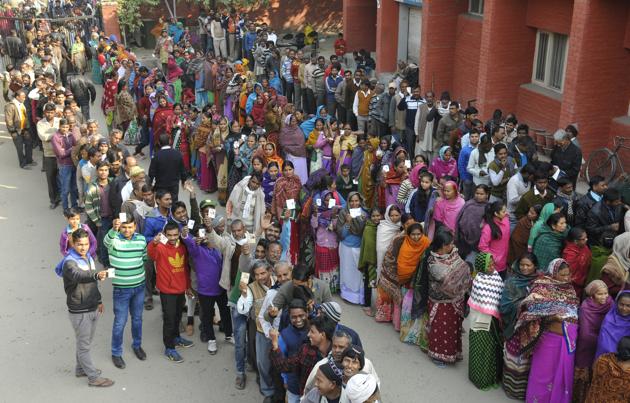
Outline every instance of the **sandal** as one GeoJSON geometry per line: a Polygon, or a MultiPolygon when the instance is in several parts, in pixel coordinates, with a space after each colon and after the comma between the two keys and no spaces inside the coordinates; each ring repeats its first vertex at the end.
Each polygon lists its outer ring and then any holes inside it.
{"type": "Polygon", "coordinates": [[[363,307],[362,309],[365,314],[370,317],[374,317],[375,315],[371,308],[369,307],[363,307]]]}
{"type": "Polygon", "coordinates": [[[149,310],[148,311],[153,309],[153,300],[151,299],[147,299],[146,301],[145,299],[144,306],[145,310],[149,310]]]}
{"type": "Polygon", "coordinates": [[[98,378],[88,382],[88,385],[94,387],[109,387],[113,385],[115,383],[111,379],[102,377],[98,377],[98,378]]]}

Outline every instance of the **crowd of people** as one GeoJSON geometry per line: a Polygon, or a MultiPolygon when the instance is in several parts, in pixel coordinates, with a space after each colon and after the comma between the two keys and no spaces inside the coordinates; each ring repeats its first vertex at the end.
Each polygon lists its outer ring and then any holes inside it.
{"type": "Polygon", "coordinates": [[[90,33],[92,77],[62,74],[64,59],[55,57],[57,47],[68,53],[67,45],[39,25],[30,45],[36,50],[15,61],[22,78],[5,91],[7,128],[15,143],[21,168],[35,166],[31,150],[41,145],[51,210],[61,203],[68,222],[59,239],[62,258],[55,271],[62,277],[77,345],[76,376],[87,376],[89,386],[111,386],[113,381],[100,375],[90,357],[90,347],[102,303],[97,281],[111,279],[113,286],[112,362],[124,369],[123,333],[130,314],[134,356],[143,361],[148,356],[142,347],[142,317],[158,294],[162,311],[164,355],[173,362],[184,361],[178,349],[192,346],[197,314],[200,338],[212,356],[221,348],[234,348],[236,389],[245,389],[248,371],[255,374],[264,402],[380,402],[380,380],[355,331],[342,324],[342,307],[333,296],[359,306],[378,323],[391,323],[402,342],[417,345],[438,368],[463,360],[462,337],[467,332],[469,380],[482,391],[502,385],[508,397],[539,402],[629,401],[630,395],[630,213],[618,190],[596,175],[583,196],[576,192],[582,162],[577,123],[555,132],[550,163],[539,157],[527,124],[499,110],[485,123],[474,106],[461,107],[445,90],[438,101],[432,91],[420,92],[416,66],[402,63],[394,80],[383,84],[372,78],[372,62],[366,52],[357,53],[354,72],[346,63],[346,45],[341,34],[329,59],[301,48],[278,49],[275,31],[232,10],[201,15],[197,35],[176,21],[158,23],[155,30],[157,68],[144,67],[131,51],[95,28],[90,33]],[[89,119],[89,107],[96,99],[95,85],[103,85],[101,105],[108,127],[89,119]],[[138,166],[148,145],[149,171],[138,166]],[[216,197],[197,200],[195,182],[202,193],[216,193],[216,197]],[[188,204],[180,199],[180,184],[186,192],[188,204]],[[218,344],[215,325],[226,341],[218,344]]]}

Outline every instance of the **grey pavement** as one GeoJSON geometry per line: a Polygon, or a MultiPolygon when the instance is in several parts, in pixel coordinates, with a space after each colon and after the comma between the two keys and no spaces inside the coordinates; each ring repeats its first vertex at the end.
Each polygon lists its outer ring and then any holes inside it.
{"type": "MultiPolygon", "coordinates": [[[[234,388],[234,347],[223,341],[223,334],[218,333],[218,354],[210,357],[205,345],[199,341],[197,328],[193,338],[196,346],[180,351],[186,362],[179,364],[164,359],[161,332],[161,317],[159,299],[152,311],[145,311],[143,325],[143,347],[149,356],[145,362],[137,361],[131,349],[130,321],[126,327],[123,356],[128,368],[119,371],[111,362],[112,288],[109,280],[101,283],[105,312],[99,320],[91,355],[97,367],[116,382],[114,386],[106,389],[88,388],[85,378],[78,379],[74,375],[75,352],[74,335],[67,313],[62,281],[54,274],[54,268],[61,258],[58,245],[60,233],[66,224],[59,208],[49,211],[44,173],[40,172],[42,154],[38,149],[33,153],[38,166],[29,171],[18,169],[14,146],[6,131],[2,113],[0,131],[0,229],[2,233],[0,244],[0,325],[2,329],[0,336],[0,402],[32,402],[36,401],[67,402],[151,402],[174,401],[197,402],[262,402],[263,398],[258,392],[254,374],[248,373],[247,389],[239,391],[234,388]]],[[[383,402],[496,402],[508,400],[501,390],[479,391],[467,379],[467,345],[468,333],[464,335],[464,360],[453,367],[439,369],[416,347],[401,343],[391,324],[377,324],[357,307],[341,302],[344,311],[342,322],[360,333],[367,355],[374,364],[380,376],[383,402]]],[[[104,128],[104,119],[99,107],[100,94],[91,112],[104,128]]],[[[198,190],[197,197],[201,199],[205,195],[198,190]]],[[[147,168],[148,159],[140,162],[147,168]]],[[[5,109],[2,101],[0,111],[5,109]]]]}

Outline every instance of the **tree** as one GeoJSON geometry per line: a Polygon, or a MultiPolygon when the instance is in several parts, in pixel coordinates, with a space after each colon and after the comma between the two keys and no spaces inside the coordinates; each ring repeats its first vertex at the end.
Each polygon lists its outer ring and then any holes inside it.
{"type": "Polygon", "coordinates": [[[141,7],[145,5],[148,6],[157,6],[160,2],[160,0],[118,0],[118,4],[117,13],[120,26],[126,31],[130,32],[134,32],[143,26],[142,16],[140,12],[141,7]]]}

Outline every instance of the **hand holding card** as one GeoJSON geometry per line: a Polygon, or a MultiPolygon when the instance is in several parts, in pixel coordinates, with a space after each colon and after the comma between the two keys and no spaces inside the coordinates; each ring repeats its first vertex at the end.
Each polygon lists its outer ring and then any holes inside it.
{"type": "Polygon", "coordinates": [[[122,223],[126,223],[127,221],[127,214],[125,212],[121,212],[119,215],[120,222],[122,223]]]}
{"type": "Polygon", "coordinates": [[[287,209],[291,210],[295,210],[296,206],[295,200],[293,199],[287,199],[286,201],[286,205],[287,209]]]}

